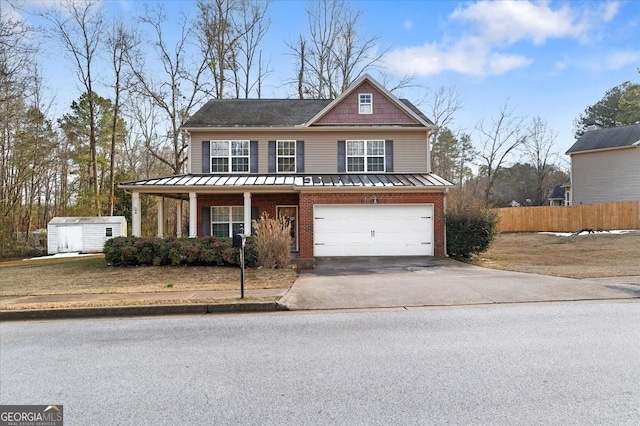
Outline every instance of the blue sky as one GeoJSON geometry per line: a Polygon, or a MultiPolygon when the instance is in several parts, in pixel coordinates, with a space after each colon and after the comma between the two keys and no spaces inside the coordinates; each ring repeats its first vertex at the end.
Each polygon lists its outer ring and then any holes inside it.
{"type": "MultiPolygon", "coordinates": [[[[453,128],[472,133],[479,120],[495,115],[506,101],[520,116],[542,116],[558,134],[556,152],[564,153],[573,143],[573,121],[588,106],[601,99],[607,90],[626,81],[640,83],[640,1],[528,1],[506,2],[406,1],[363,1],[351,1],[352,8],[361,11],[360,29],[364,37],[378,35],[379,50],[388,49],[386,71],[392,75],[414,74],[418,87],[404,90],[400,95],[418,103],[436,89],[456,85],[465,106],[456,116],[453,128]]],[[[295,40],[306,28],[305,1],[273,0],[269,9],[272,24],[264,43],[273,71],[267,79],[263,97],[285,97],[294,90],[283,87],[296,70],[286,46],[286,41],[295,40]]],[[[55,100],[54,111],[60,115],[80,93],[74,75],[68,72],[70,66],[52,46],[47,46],[39,56],[47,86],[55,100]]],[[[141,10],[142,2],[132,0],[102,1],[107,13],[131,18],[141,10]]],[[[198,12],[194,1],[164,1],[168,14],[182,10],[193,16],[198,12]]],[[[26,2],[27,9],[52,2],[31,0],[26,2]]],[[[34,20],[25,13],[26,20],[34,20]]]]}

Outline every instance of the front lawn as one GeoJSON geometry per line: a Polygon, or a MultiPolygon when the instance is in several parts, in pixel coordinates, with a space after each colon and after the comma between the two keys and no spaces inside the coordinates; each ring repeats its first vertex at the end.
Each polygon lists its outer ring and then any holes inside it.
{"type": "Polygon", "coordinates": [[[624,234],[617,234],[604,232],[595,234],[568,236],[560,236],[536,233],[503,233],[498,236],[488,251],[478,256],[473,260],[474,264],[485,267],[573,278],[593,278],[613,276],[640,276],[640,230],[624,234]]]}
{"type": "MultiPolygon", "coordinates": [[[[116,293],[222,290],[238,290],[240,285],[240,269],[231,267],[191,267],[177,266],[111,267],[107,266],[103,255],[79,257],[0,262],[0,296],[17,296],[63,294],[93,294],[116,293]]],[[[294,269],[247,269],[245,276],[245,289],[289,288],[297,276],[294,269]]]]}

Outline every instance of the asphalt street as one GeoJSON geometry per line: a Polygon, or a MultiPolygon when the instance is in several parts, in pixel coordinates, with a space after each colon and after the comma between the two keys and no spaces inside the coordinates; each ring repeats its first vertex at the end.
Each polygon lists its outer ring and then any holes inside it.
{"type": "Polygon", "coordinates": [[[346,424],[350,425],[429,424],[585,424],[640,424],[640,302],[583,302],[579,303],[530,304],[473,307],[345,312],[252,314],[11,322],[0,323],[0,404],[63,404],[66,426],[77,425],[346,424]]]}

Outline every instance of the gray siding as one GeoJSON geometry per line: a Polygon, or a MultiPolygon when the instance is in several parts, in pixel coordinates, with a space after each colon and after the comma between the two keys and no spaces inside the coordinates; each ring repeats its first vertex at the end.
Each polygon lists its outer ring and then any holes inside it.
{"type": "Polygon", "coordinates": [[[572,171],[572,201],[574,205],[626,201],[633,201],[640,200],[640,147],[585,153],[578,153],[571,155],[572,171]]]}
{"type": "Polygon", "coordinates": [[[337,173],[337,140],[361,140],[365,139],[388,140],[393,140],[393,159],[394,173],[424,173],[428,171],[427,163],[428,159],[427,131],[423,128],[412,131],[395,132],[391,131],[356,131],[352,132],[334,131],[319,131],[312,129],[305,131],[292,131],[288,130],[274,131],[237,133],[233,132],[217,132],[205,131],[201,132],[191,131],[191,144],[190,155],[191,173],[202,173],[202,141],[209,140],[258,140],[259,173],[268,173],[268,140],[304,140],[305,168],[305,173],[322,174],[337,173]]]}

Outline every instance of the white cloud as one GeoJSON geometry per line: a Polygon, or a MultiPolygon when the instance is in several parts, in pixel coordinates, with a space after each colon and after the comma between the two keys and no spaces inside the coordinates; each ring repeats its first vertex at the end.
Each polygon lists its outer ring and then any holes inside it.
{"type": "Polygon", "coordinates": [[[625,50],[611,53],[606,57],[606,61],[604,65],[604,69],[616,70],[632,64],[640,64],[640,50],[625,50]]]}
{"type": "Polygon", "coordinates": [[[584,41],[604,22],[610,21],[618,14],[619,6],[618,2],[600,3],[585,3],[576,8],[570,3],[557,7],[546,1],[478,1],[456,8],[449,17],[449,34],[456,34],[452,41],[437,41],[427,42],[423,45],[395,49],[388,54],[386,62],[389,70],[401,74],[431,75],[447,71],[451,71],[472,75],[500,75],[515,69],[528,66],[533,60],[519,53],[507,51],[517,43],[528,42],[536,46],[544,44],[547,40],[567,38],[584,41]]]}
{"type": "Polygon", "coordinates": [[[585,29],[578,23],[574,13],[567,5],[553,11],[547,2],[535,3],[527,1],[506,1],[490,2],[484,1],[475,3],[463,8],[457,8],[450,18],[470,23],[485,40],[490,43],[503,43],[512,44],[521,40],[528,40],[536,44],[544,43],[548,38],[569,36],[574,37],[579,36],[585,29]]]}
{"type": "Polygon", "coordinates": [[[386,56],[386,67],[399,74],[434,75],[446,71],[453,71],[458,73],[478,76],[487,75],[500,75],[517,68],[529,65],[532,61],[524,56],[499,53],[489,51],[485,46],[475,43],[473,39],[467,39],[457,43],[450,49],[435,43],[428,43],[422,46],[394,50],[386,56]]]}
{"type": "Polygon", "coordinates": [[[405,30],[411,31],[413,27],[414,23],[410,20],[406,20],[405,22],[404,20],[403,26],[405,30]]]}

